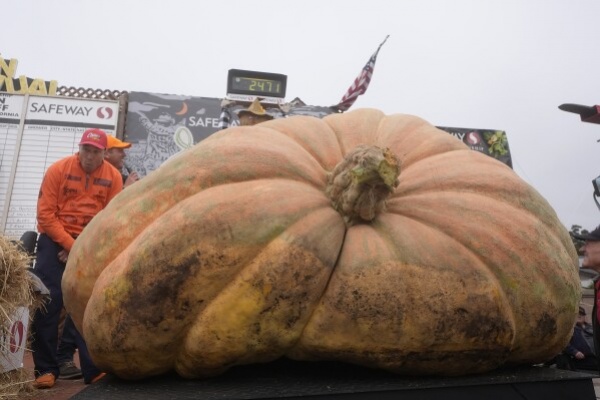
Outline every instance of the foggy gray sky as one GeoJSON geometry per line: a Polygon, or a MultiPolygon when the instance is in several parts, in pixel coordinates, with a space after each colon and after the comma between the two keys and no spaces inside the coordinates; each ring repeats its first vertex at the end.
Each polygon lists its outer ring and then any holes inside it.
{"type": "Polygon", "coordinates": [[[2,0],[3,15],[0,54],[6,59],[19,59],[17,74],[57,81],[59,85],[79,87],[217,97],[225,96],[227,71],[232,68],[288,74],[287,101],[299,96],[306,104],[328,106],[337,103],[386,34],[391,36],[380,51],[371,86],[352,108],[373,107],[388,113],[411,113],[439,126],[506,130],[512,155],[514,171],[547,198],[567,228],[576,223],[589,230],[600,223],[600,212],[593,201],[591,180],[600,174],[600,125],[582,123],[577,115],[558,110],[561,103],[600,104],[600,53],[597,41],[600,36],[600,3],[596,0],[393,0],[343,0],[265,1],[105,0],[101,2],[78,0],[2,0]]]}

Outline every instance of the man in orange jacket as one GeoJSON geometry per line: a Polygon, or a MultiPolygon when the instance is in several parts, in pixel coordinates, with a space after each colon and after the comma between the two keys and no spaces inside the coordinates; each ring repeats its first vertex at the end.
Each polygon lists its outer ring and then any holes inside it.
{"type": "MultiPolygon", "coordinates": [[[[39,236],[34,272],[42,281],[50,291],[50,302],[46,304],[45,309],[36,311],[32,325],[32,346],[35,369],[35,386],[39,388],[52,388],[59,373],[59,369],[56,357],[58,340],[58,329],[60,314],[63,304],[61,284],[62,277],[69,253],[76,238],[97,213],[103,209],[122,189],[123,185],[121,176],[118,170],[104,160],[107,143],[107,134],[99,129],[88,129],[84,133],[79,144],[79,152],[53,163],[46,172],[40,190],[37,208],[37,216],[39,236]]],[[[92,362],[82,337],[77,331],[76,340],[85,384],[93,382],[103,375],[92,362]]]]}

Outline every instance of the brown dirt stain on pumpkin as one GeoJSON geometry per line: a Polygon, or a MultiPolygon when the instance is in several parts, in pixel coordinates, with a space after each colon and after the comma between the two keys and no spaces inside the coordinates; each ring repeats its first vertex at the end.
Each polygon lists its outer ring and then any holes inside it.
{"type": "MultiPolygon", "coordinates": [[[[177,290],[185,285],[201,266],[200,252],[195,252],[182,259],[180,263],[172,265],[168,268],[162,268],[159,275],[153,273],[147,268],[131,268],[129,277],[130,281],[136,283],[124,297],[122,301],[121,309],[126,311],[113,331],[113,338],[112,343],[116,344],[120,343],[120,336],[129,334],[131,328],[139,329],[136,325],[142,320],[146,328],[155,329],[164,321],[167,315],[176,320],[183,320],[189,317],[189,311],[198,305],[191,303],[192,299],[179,299],[177,290]]],[[[203,300],[197,300],[200,304],[203,300]]]]}

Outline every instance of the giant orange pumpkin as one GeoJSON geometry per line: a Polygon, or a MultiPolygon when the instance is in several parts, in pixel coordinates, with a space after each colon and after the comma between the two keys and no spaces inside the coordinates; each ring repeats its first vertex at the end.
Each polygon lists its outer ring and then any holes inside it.
{"type": "Polygon", "coordinates": [[[86,339],[92,357],[100,368],[131,380],[174,370],[188,379],[218,374],[235,365],[270,361],[283,356],[301,360],[337,360],[401,373],[455,375],[482,372],[506,365],[543,362],[562,350],[570,338],[580,295],[576,253],[567,232],[548,203],[506,165],[470,149],[455,138],[416,117],[364,109],[320,119],[302,116],[275,120],[251,127],[234,127],[218,133],[177,156],[115,198],[86,228],[71,251],[63,281],[65,305],[86,339]]]}

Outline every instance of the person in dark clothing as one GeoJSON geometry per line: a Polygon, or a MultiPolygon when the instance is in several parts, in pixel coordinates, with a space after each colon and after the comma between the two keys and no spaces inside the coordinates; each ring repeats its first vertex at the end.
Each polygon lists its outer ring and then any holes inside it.
{"type": "Polygon", "coordinates": [[[586,313],[584,307],[579,307],[579,310],[576,323],[574,327],[574,331],[570,341],[565,351],[565,353],[571,357],[570,364],[574,369],[594,370],[598,370],[599,366],[595,351],[595,347],[593,341],[593,332],[592,325],[586,321],[586,313]]]}
{"type": "MultiPolygon", "coordinates": [[[[600,273],[600,226],[597,226],[592,232],[584,234],[572,235],[577,239],[585,241],[585,243],[580,249],[583,253],[582,267],[590,269],[600,273]]],[[[594,334],[593,344],[595,349],[600,349],[599,342],[600,344],[600,318],[597,317],[600,312],[600,279],[595,279],[594,290],[594,304],[592,312],[592,326],[594,334]]]]}

